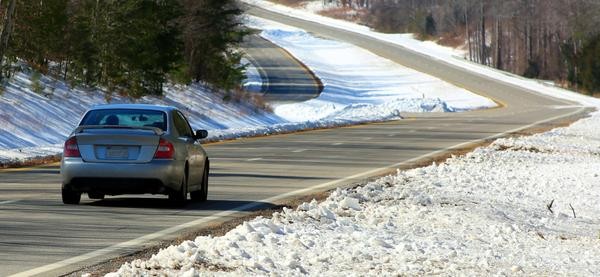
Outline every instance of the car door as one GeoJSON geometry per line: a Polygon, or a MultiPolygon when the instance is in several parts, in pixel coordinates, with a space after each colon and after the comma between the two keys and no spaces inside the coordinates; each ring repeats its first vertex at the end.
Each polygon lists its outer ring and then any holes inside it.
{"type": "MultiPolygon", "coordinates": [[[[206,154],[199,141],[195,141],[191,147],[191,152],[194,157],[194,169],[195,167],[194,177],[196,181],[194,184],[198,186],[198,189],[200,189],[203,175],[204,164],[206,159],[206,154]]],[[[189,122],[183,113],[181,113],[182,118],[183,118],[188,129],[194,134],[194,131],[189,123],[189,122]]]]}
{"type": "Polygon", "coordinates": [[[181,143],[185,144],[187,152],[187,160],[189,165],[188,180],[188,189],[193,188],[200,180],[198,176],[199,175],[198,171],[202,171],[198,169],[198,152],[195,146],[195,142],[192,131],[187,121],[180,111],[173,111],[173,119],[176,130],[178,134],[178,139],[181,143]]]}

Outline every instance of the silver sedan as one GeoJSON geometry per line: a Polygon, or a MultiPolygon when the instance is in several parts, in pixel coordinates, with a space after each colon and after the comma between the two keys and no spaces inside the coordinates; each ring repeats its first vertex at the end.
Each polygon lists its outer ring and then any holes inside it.
{"type": "Polygon", "coordinates": [[[193,201],[203,201],[207,200],[209,167],[209,159],[197,140],[207,137],[207,133],[204,129],[193,132],[185,116],[174,107],[136,104],[114,104],[94,107],[85,113],[79,125],[66,140],[61,164],[62,186],[62,199],[64,204],[79,204],[82,193],[87,193],[90,199],[103,199],[105,195],[138,194],[148,193],[155,194],[165,194],[175,203],[181,205],[186,203],[188,191],[193,201]]]}

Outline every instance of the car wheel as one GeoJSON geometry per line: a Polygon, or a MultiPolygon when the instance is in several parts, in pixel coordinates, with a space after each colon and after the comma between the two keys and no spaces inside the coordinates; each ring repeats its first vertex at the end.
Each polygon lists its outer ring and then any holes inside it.
{"type": "Polygon", "coordinates": [[[187,196],[187,188],[188,190],[187,181],[187,174],[184,174],[183,179],[181,183],[181,189],[178,191],[173,191],[173,192],[169,194],[169,199],[174,205],[179,206],[183,206],[186,204],[187,196]]]}
{"type": "Polygon", "coordinates": [[[105,195],[101,193],[90,192],[89,194],[88,192],[88,198],[92,199],[101,200],[105,198],[105,195]]]}
{"type": "Polygon", "coordinates": [[[76,205],[80,203],[81,195],[81,193],[80,192],[76,192],[68,188],[62,188],[62,200],[64,204],[71,204],[76,205]]]}
{"type": "Polygon", "coordinates": [[[209,163],[210,162],[206,161],[204,168],[203,176],[200,190],[194,191],[190,193],[191,199],[194,201],[202,202],[207,201],[208,187],[209,167],[209,163]]]}

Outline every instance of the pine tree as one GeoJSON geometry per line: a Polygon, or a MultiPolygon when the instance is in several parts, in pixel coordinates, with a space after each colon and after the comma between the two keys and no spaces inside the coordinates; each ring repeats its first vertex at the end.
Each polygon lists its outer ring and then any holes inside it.
{"type": "Polygon", "coordinates": [[[221,88],[232,89],[239,85],[244,78],[243,67],[239,65],[242,55],[234,50],[241,42],[243,38],[248,32],[239,19],[243,11],[238,7],[235,0],[181,0],[186,13],[181,17],[181,25],[183,29],[185,66],[189,78],[198,81],[205,81],[221,88]]]}
{"type": "Polygon", "coordinates": [[[13,31],[15,18],[14,17],[15,12],[16,8],[16,0],[11,0],[7,5],[3,17],[2,24],[0,32],[0,79],[4,78],[4,56],[8,49],[9,42],[13,31]]]}
{"type": "Polygon", "coordinates": [[[97,30],[94,29],[94,15],[96,14],[95,5],[89,1],[81,1],[77,2],[72,2],[68,12],[70,14],[68,27],[65,33],[65,46],[66,56],[63,77],[66,80],[73,86],[81,86],[92,87],[98,84],[100,77],[100,66],[98,58],[99,49],[94,40],[94,34],[97,30]]]}
{"type": "MultiPolygon", "coordinates": [[[[235,50],[246,32],[239,19],[241,11],[234,0],[178,0],[174,1],[152,0],[52,0],[20,1],[10,0],[16,4],[15,20],[13,38],[5,48],[0,43],[0,48],[11,61],[24,61],[35,70],[45,74],[49,73],[66,80],[73,86],[101,86],[109,91],[137,97],[149,94],[157,95],[162,93],[163,84],[170,78],[176,81],[203,81],[221,88],[230,89],[237,87],[243,78],[243,69],[240,65],[241,54],[235,50]]],[[[11,28],[2,28],[2,42],[7,36],[11,28]]],[[[4,13],[5,20],[14,13],[4,13]]]]}
{"type": "Polygon", "coordinates": [[[579,56],[579,61],[581,72],[579,81],[584,89],[591,93],[600,92],[600,35],[597,35],[587,43],[583,49],[580,58],[579,56]]]}
{"type": "Polygon", "coordinates": [[[182,43],[179,39],[179,31],[175,19],[181,14],[178,2],[174,1],[128,0],[117,0],[112,2],[108,11],[109,22],[102,22],[107,25],[100,43],[101,49],[105,49],[100,61],[106,68],[104,72],[106,84],[111,88],[118,90],[126,90],[128,94],[138,97],[147,94],[162,94],[162,84],[166,81],[167,73],[173,69],[175,65],[180,64],[182,43]]]}
{"type": "Polygon", "coordinates": [[[34,68],[47,74],[48,68],[49,61],[59,61],[64,59],[64,42],[63,37],[68,21],[66,10],[67,10],[67,1],[63,0],[42,0],[40,1],[17,1],[16,13],[17,15],[17,20],[12,41],[10,48],[13,55],[18,57],[30,63],[34,68]]]}

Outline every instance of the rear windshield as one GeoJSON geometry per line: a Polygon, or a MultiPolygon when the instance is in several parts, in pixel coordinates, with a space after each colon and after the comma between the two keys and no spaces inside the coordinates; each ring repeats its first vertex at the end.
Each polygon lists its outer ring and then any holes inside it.
{"type": "Polygon", "coordinates": [[[113,125],[120,126],[143,127],[156,127],[166,131],[167,127],[166,113],[160,111],[150,110],[126,109],[102,109],[100,110],[93,110],[88,112],[84,117],[80,125],[113,125]]]}

